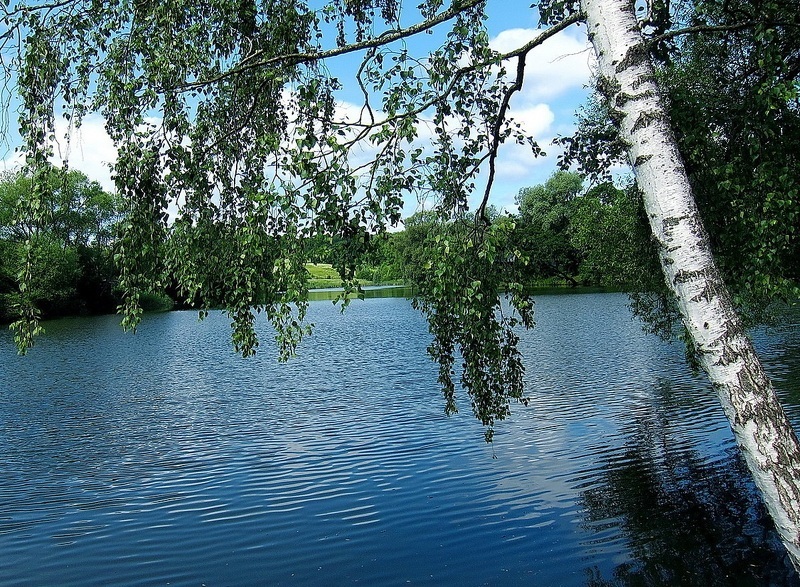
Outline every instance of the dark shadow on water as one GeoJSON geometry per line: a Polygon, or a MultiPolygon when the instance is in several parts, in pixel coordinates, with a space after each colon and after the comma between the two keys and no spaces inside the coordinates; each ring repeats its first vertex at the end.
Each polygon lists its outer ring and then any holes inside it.
{"type": "MultiPolygon", "coordinates": [[[[410,299],[413,295],[413,288],[408,286],[371,286],[363,288],[364,299],[387,298],[405,298],[410,299]]],[[[337,299],[343,291],[339,288],[330,288],[328,289],[317,289],[308,291],[308,297],[309,301],[332,301],[337,299]]]]}
{"type": "MultiPolygon", "coordinates": [[[[598,484],[586,490],[581,497],[585,511],[584,526],[598,532],[615,525],[627,544],[633,559],[618,565],[607,577],[597,568],[587,569],[589,587],[629,586],[800,586],[800,580],[794,572],[741,457],[733,444],[713,458],[704,458],[697,446],[671,433],[667,411],[656,408],[656,414],[634,417],[622,453],[605,460],[598,484]]],[[[662,408],[671,401],[660,397],[656,403],[662,408]]]]}

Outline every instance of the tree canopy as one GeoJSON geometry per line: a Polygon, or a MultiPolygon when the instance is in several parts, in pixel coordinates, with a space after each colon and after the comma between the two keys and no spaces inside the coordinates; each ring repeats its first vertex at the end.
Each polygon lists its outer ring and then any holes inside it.
{"type": "Polygon", "coordinates": [[[116,283],[110,247],[120,217],[118,200],[79,171],[50,168],[43,200],[46,211],[34,218],[21,218],[18,212],[32,190],[32,177],[20,170],[5,173],[0,179],[0,308],[0,321],[11,320],[19,317],[15,309],[33,306],[46,317],[89,312],[113,311],[118,301],[114,294],[116,283]],[[26,288],[20,291],[16,286],[18,275],[25,269],[26,259],[31,269],[26,288]]]}
{"type": "MultiPolygon", "coordinates": [[[[318,9],[306,2],[224,0],[211,2],[88,2],[75,0],[54,4],[17,2],[5,8],[4,65],[15,73],[21,97],[20,130],[33,185],[19,209],[20,217],[38,218],[47,205],[47,184],[40,171],[51,158],[56,116],[63,115],[76,124],[89,112],[101,112],[119,153],[113,170],[117,191],[125,205],[125,220],[114,252],[119,263],[125,327],[135,327],[141,316],[140,297],[169,272],[184,295],[202,306],[222,302],[233,319],[233,345],[246,356],[259,344],[252,324],[262,310],[275,327],[282,357],[291,353],[308,328],[305,324],[307,239],[319,235],[334,239],[339,250],[339,268],[347,290],[355,289],[354,274],[359,258],[369,251],[375,236],[399,221],[404,197],[430,198],[439,223],[453,223],[454,231],[442,233],[431,254],[418,304],[428,314],[435,342],[430,350],[442,364],[441,381],[452,392],[457,347],[463,359],[462,382],[471,393],[476,413],[488,426],[507,413],[508,400],[520,395],[522,370],[514,345],[513,324],[531,321],[531,303],[514,293],[515,318],[501,303],[501,290],[515,283],[506,271],[510,255],[499,246],[502,227],[490,225],[486,212],[489,191],[469,221],[467,202],[482,164],[493,170],[499,144],[508,139],[529,143],[534,156],[540,148],[522,135],[507,115],[510,95],[521,86],[524,60],[534,45],[579,19],[577,14],[542,32],[538,40],[504,57],[514,59],[517,71],[510,81],[500,65],[503,56],[489,48],[481,1],[422,2],[415,16],[400,13],[400,3],[330,3],[318,9]],[[336,93],[343,82],[329,74],[325,60],[357,51],[362,59],[355,81],[363,92],[364,106],[354,121],[337,112],[336,93]],[[409,52],[403,39],[428,32],[447,22],[441,45],[422,58],[409,52]],[[349,154],[362,142],[377,154],[365,163],[355,164],[349,154]],[[171,234],[171,246],[164,246],[166,232],[171,234]]],[[[17,339],[22,348],[32,344],[36,310],[31,302],[18,322],[17,339]]],[[[21,281],[28,279],[35,260],[28,254],[21,281]]]]}
{"type": "MultiPolygon", "coordinates": [[[[744,1],[733,4],[725,2],[672,2],[670,11],[658,13],[662,23],[656,27],[651,48],[660,87],[666,96],[670,122],[678,143],[702,218],[708,228],[713,251],[738,307],[750,325],[767,317],[773,301],[794,302],[800,295],[800,252],[797,227],[800,216],[800,171],[795,146],[800,136],[800,8],[795,4],[744,1]]],[[[611,166],[625,160],[625,143],[619,139],[614,105],[607,102],[602,80],[598,80],[596,95],[580,113],[578,134],[560,140],[567,148],[563,162],[565,166],[575,165],[591,178],[606,177],[611,166]]],[[[659,313],[642,304],[640,308],[654,323],[659,313]]]]}
{"type": "Polygon", "coordinates": [[[48,234],[65,248],[76,245],[88,246],[93,243],[108,243],[112,237],[112,227],[119,219],[117,199],[102,188],[98,182],[92,181],[80,171],[51,168],[46,181],[43,204],[47,213],[31,217],[21,217],[17,212],[33,188],[31,176],[19,170],[6,172],[0,176],[0,237],[21,243],[33,237],[48,234]]]}

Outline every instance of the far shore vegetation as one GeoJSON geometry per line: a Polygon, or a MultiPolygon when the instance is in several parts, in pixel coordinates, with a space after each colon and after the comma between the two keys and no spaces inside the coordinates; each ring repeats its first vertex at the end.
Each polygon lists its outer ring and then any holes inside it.
{"type": "MultiPolygon", "coordinates": [[[[635,187],[604,183],[589,185],[578,173],[558,171],[544,184],[522,189],[517,196],[518,212],[512,215],[489,208],[490,221],[505,234],[505,264],[522,278],[523,286],[532,293],[552,288],[577,291],[588,288],[633,292],[634,309],[645,317],[658,309],[659,298],[635,293],[659,291],[655,257],[635,187]]],[[[20,171],[5,173],[0,179],[0,323],[8,324],[18,318],[18,277],[28,258],[33,268],[34,286],[30,292],[43,318],[115,313],[122,302],[119,269],[115,261],[118,234],[125,217],[118,199],[79,171],[52,169],[48,222],[29,223],[19,220],[17,212],[21,194],[30,188],[30,178],[20,171]]],[[[442,235],[470,226],[471,215],[444,225],[432,212],[420,211],[405,219],[397,231],[373,235],[367,242],[353,243],[341,235],[320,235],[306,243],[305,286],[308,290],[350,289],[347,298],[357,295],[358,288],[381,286],[415,286],[425,282],[431,270],[431,250],[442,235]],[[348,266],[349,253],[355,245],[366,250],[358,266],[348,266]]],[[[165,260],[160,288],[141,295],[139,302],[145,313],[176,309],[224,307],[209,291],[204,300],[190,298],[176,286],[177,280],[167,268],[171,239],[168,229],[160,240],[161,255],[165,260]]]]}
{"type": "MultiPolygon", "coordinates": [[[[45,222],[30,223],[19,220],[18,209],[23,192],[32,188],[30,178],[20,171],[5,173],[0,179],[0,323],[7,324],[18,318],[18,278],[29,260],[33,269],[34,285],[30,292],[43,318],[114,313],[120,304],[119,270],[114,260],[119,230],[126,217],[117,198],[79,171],[51,169],[51,197],[45,204],[50,211],[45,222]]],[[[587,188],[580,174],[559,171],[545,184],[524,189],[517,195],[518,214],[508,214],[489,209],[492,222],[507,228],[509,257],[506,262],[524,267],[525,285],[531,289],[545,287],[600,287],[624,289],[635,283],[642,256],[637,237],[641,221],[636,196],[631,188],[619,188],[610,183],[587,188]]],[[[431,212],[420,211],[407,218],[397,231],[373,235],[367,243],[357,243],[367,251],[358,267],[349,267],[342,261],[353,244],[341,235],[321,235],[307,243],[305,286],[308,290],[380,286],[412,286],[424,280],[430,267],[429,249],[442,232],[458,229],[458,221],[444,227],[431,212]]],[[[140,303],[144,312],[196,307],[215,307],[215,299],[191,300],[177,287],[165,264],[161,288],[142,295],[140,303]]],[[[169,255],[170,234],[167,230],[160,243],[165,260],[169,255]]],[[[465,214],[465,227],[471,218],[465,214]]]]}

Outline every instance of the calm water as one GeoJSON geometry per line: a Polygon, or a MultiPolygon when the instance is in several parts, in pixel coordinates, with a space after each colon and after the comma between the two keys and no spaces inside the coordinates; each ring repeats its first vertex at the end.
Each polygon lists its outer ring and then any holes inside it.
{"type": "MultiPolygon", "coordinates": [[[[469,416],[469,400],[462,400],[463,415],[445,418],[434,367],[424,354],[428,339],[425,322],[403,298],[355,301],[343,317],[329,302],[314,302],[310,313],[318,329],[289,364],[276,364],[265,327],[262,355],[243,360],[230,351],[227,317],[217,314],[199,324],[194,313],[151,314],[135,337],[120,332],[117,317],[66,320],[48,324],[48,333],[26,359],[14,356],[9,333],[0,334],[0,585],[665,585],[796,585],[735,450],[730,431],[708,385],[684,365],[681,348],[643,334],[628,312],[622,294],[588,294],[537,298],[537,329],[523,335],[530,407],[517,407],[511,420],[499,425],[494,446],[484,444],[482,427],[469,416]]],[[[800,422],[800,325],[756,332],[757,344],[795,422],[800,422]]]]}

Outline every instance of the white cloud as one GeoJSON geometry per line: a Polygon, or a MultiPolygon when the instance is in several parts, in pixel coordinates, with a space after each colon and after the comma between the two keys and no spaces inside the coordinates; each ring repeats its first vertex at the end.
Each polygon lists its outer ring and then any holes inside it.
{"type": "MultiPolygon", "coordinates": [[[[60,118],[56,119],[56,140],[53,146],[54,155],[51,162],[60,167],[65,160],[70,167],[82,171],[91,180],[98,181],[106,191],[114,191],[115,189],[111,176],[109,165],[116,161],[117,151],[111,139],[105,130],[103,119],[99,116],[93,115],[86,118],[77,130],[65,120],[60,118]]],[[[0,165],[5,170],[19,169],[24,165],[25,157],[22,152],[15,151],[8,154],[0,165]]]]}
{"type": "Polygon", "coordinates": [[[521,125],[523,131],[529,135],[540,141],[545,134],[549,132],[555,119],[555,115],[548,104],[542,103],[519,109],[511,108],[510,113],[514,120],[521,125]]]}
{"type": "Polygon", "coordinates": [[[115,187],[112,180],[109,166],[115,162],[117,157],[117,151],[112,140],[106,132],[103,119],[99,116],[93,115],[84,119],[79,128],[70,127],[67,121],[60,119],[56,121],[56,135],[58,139],[54,148],[56,165],[67,159],[71,168],[77,169],[85,173],[90,180],[98,181],[106,191],[114,191],[115,187]],[[68,132],[69,139],[65,138],[68,132]]]}
{"type": "MultiPolygon", "coordinates": [[[[525,78],[521,96],[526,101],[552,100],[572,90],[583,88],[589,82],[594,64],[594,57],[582,29],[570,29],[557,34],[540,45],[531,50],[526,59],[525,78]]],[[[490,41],[490,46],[497,51],[508,52],[521,46],[541,34],[541,30],[516,28],[503,31],[490,41]]],[[[506,68],[510,76],[515,70],[515,63],[507,62],[506,68]]]]}

